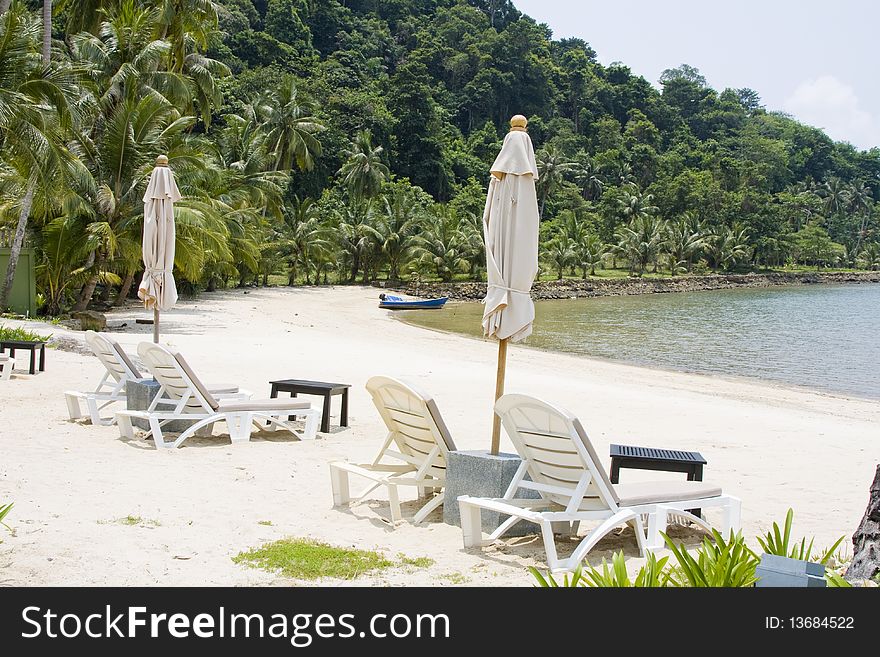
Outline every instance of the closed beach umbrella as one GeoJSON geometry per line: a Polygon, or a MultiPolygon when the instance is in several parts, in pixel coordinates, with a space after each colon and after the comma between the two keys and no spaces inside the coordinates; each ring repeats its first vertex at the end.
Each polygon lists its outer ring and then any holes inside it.
{"type": "MultiPolygon", "coordinates": [[[[538,248],[539,214],[535,184],[538,177],[533,145],[526,129],[527,121],[524,116],[518,115],[511,119],[511,128],[492,167],[483,223],[487,262],[487,291],[482,322],[484,334],[499,340],[498,366],[496,381],[496,399],[503,395],[508,341],[518,342],[531,334],[535,310],[530,295],[531,287],[538,270],[538,248]]],[[[498,454],[500,432],[499,417],[494,416],[491,454],[498,454]]]]}
{"type": "Polygon", "coordinates": [[[159,311],[173,308],[178,298],[173,272],[176,241],[174,215],[174,203],[182,199],[165,155],[158,157],[143,198],[144,204],[144,222],[142,252],[145,271],[138,290],[138,296],[143,301],[146,308],[154,310],[154,342],[159,342],[159,311]]]}

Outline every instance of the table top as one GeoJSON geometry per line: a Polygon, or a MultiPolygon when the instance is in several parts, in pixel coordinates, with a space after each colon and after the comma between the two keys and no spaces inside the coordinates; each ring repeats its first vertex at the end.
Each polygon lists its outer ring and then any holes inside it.
{"type": "Polygon", "coordinates": [[[331,391],[335,389],[341,389],[350,388],[352,384],[326,382],[306,380],[287,379],[283,380],[270,381],[270,385],[281,391],[295,391],[291,389],[305,390],[306,389],[314,389],[331,391]]]}
{"type": "Polygon", "coordinates": [[[610,447],[610,457],[622,458],[647,459],[652,460],[674,462],[699,463],[706,464],[707,462],[699,452],[640,447],[625,445],[612,444],[610,447]]]}
{"type": "Polygon", "coordinates": [[[30,347],[45,346],[46,343],[42,341],[30,341],[8,340],[0,340],[0,345],[7,347],[25,348],[30,347]]]}

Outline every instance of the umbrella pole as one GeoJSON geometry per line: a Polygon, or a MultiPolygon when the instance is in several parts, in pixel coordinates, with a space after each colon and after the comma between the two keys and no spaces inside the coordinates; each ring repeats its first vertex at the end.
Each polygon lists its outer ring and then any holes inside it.
{"type": "MultiPolygon", "coordinates": [[[[496,378],[495,402],[504,394],[504,388],[506,369],[507,345],[509,339],[500,339],[498,349],[498,358],[496,378]]],[[[493,424],[490,454],[495,455],[499,454],[500,440],[500,417],[493,412],[493,424]]]]}
{"type": "Polygon", "coordinates": [[[153,342],[157,344],[159,343],[159,309],[154,307],[153,335],[153,342]]]}

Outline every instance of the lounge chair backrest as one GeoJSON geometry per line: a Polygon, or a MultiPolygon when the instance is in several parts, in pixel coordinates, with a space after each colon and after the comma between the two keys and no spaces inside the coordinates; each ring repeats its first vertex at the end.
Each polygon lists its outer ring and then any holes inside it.
{"type": "Polygon", "coordinates": [[[108,335],[88,330],[85,334],[85,340],[88,346],[105,367],[110,376],[117,382],[142,378],[138,370],[118,343],[108,335]]]}
{"type": "Polygon", "coordinates": [[[436,404],[432,397],[409,384],[389,377],[377,376],[368,380],[366,387],[398,450],[410,463],[419,467],[436,446],[439,450],[426,470],[427,474],[443,477],[445,473],[448,452],[456,449],[455,445],[436,404]]]}
{"type": "MultiPolygon", "coordinates": [[[[584,503],[577,506],[600,509],[616,508],[619,500],[599,458],[579,420],[569,412],[532,397],[519,394],[509,394],[501,397],[495,404],[495,410],[520,456],[527,464],[527,471],[532,482],[555,489],[554,491],[538,490],[542,497],[567,507],[584,473],[589,472],[589,482],[583,494],[584,503]]],[[[524,482],[524,487],[529,487],[528,482],[524,482]]]]}
{"type": "Polygon", "coordinates": [[[207,389],[180,353],[161,345],[149,342],[141,342],[138,347],[138,352],[145,365],[158,383],[163,386],[166,397],[175,403],[185,396],[190,396],[185,406],[193,412],[216,411],[219,407],[219,403],[207,389]]]}

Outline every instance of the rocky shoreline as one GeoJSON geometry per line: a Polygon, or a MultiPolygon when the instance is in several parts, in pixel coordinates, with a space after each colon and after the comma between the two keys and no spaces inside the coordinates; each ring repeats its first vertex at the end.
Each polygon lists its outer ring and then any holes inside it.
{"type": "MultiPolygon", "coordinates": [[[[795,273],[739,274],[726,274],[674,277],[658,279],[625,278],[611,279],[567,279],[560,281],[540,281],[535,283],[532,289],[532,298],[536,300],[632,295],[715,290],[735,288],[759,288],[790,285],[880,283],[880,272],[799,272],[795,273]]],[[[448,297],[455,300],[468,301],[477,301],[485,298],[486,282],[430,283],[410,282],[395,288],[408,295],[425,298],[448,297]]]]}

